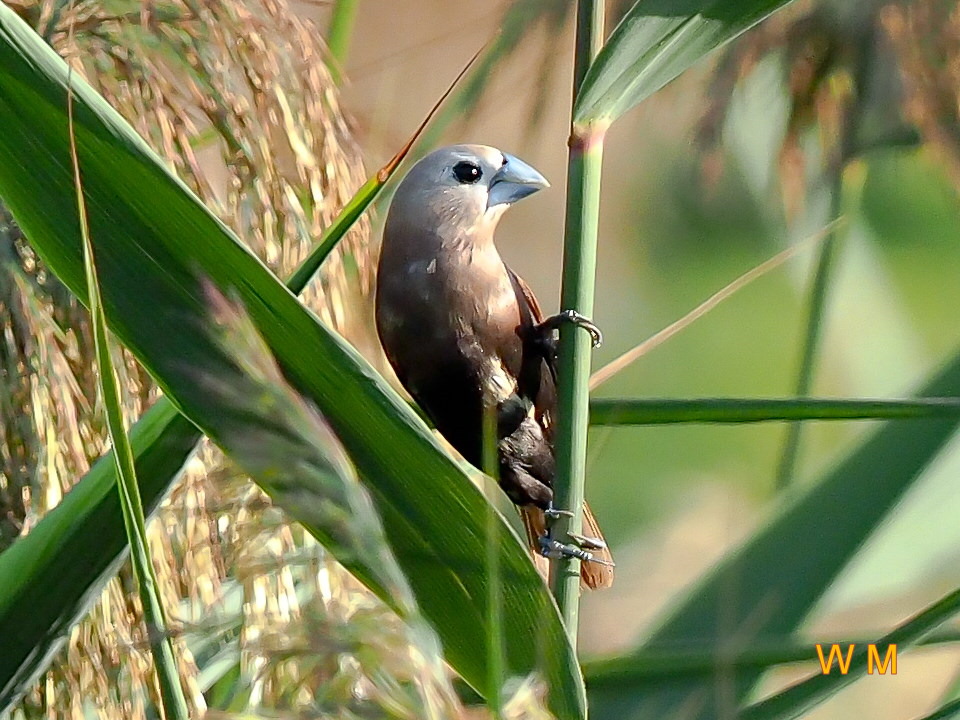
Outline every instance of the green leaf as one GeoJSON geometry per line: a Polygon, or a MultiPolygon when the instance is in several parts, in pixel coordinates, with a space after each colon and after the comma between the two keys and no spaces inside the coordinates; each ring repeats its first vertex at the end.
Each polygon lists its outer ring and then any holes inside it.
{"type": "Polygon", "coordinates": [[[735,424],[780,421],[819,420],[865,420],[960,416],[960,398],[928,398],[913,400],[828,399],[816,398],[770,399],[713,398],[693,399],[620,399],[604,398],[592,400],[590,408],[590,424],[599,426],[650,425],[685,423],[731,423],[735,424]]]}
{"type": "Polygon", "coordinates": [[[960,717],[960,699],[955,699],[946,703],[931,713],[917,720],[955,720],[960,717]]]}
{"type": "Polygon", "coordinates": [[[135,582],[142,607],[142,622],[147,630],[160,694],[161,715],[172,720],[187,720],[189,713],[178,670],[172,640],[168,631],[165,609],[160,598],[155,570],[148,543],[145,515],[136,477],[134,454],[124,422],[119,378],[115,369],[111,352],[111,343],[102,304],[102,293],[97,273],[95,253],[90,235],[75,139],[72,112],[72,94],[68,98],[68,128],[72,169],[83,250],[84,269],[87,295],[84,299],[90,311],[99,394],[102,399],[117,475],[121,510],[131,552],[131,560],[135,582]]]}
{"type": "Polygon", "coordinates": [[[787,4],[791,0],[638,0],[615,29],[588,72],[581,87],[574,110],[574,124],[582,129],[593,124],[605,128],[627,111],[664,86],[711,51],[721,46],[787,4]]]}
{"type": "MultiPolygon", "coordinates": [[[[713,647],[722,653],[789,638],[852,557],[956,431],[959,422],[955,417],[888,421],[820,481],[786,504],[770,521],[701,580],[685,601],[675,608],[637,653],[682,651],[687,648],[713,647]]],[[[712,718],[743,699],[763,672],[748,668],[732,674],[727,666],[718,666],[700,674],[668,678],[624,678],[623,683],[591,686],[589,696],[593,718],[669,717],[684,707],[690,718],[712,718]]],[[[960,353],[918,392],[918,397],[946,397],[960,394],[960,353]]]]}
{"type": "MultiPolygon", "coordinates": [[[[454,698],[441,659],[438,639],[422,619],[410,587],[388,545],[378,514],[338,441],[311,405],[287,384],[271,353],[241,307],[225,298],[209,284],[204,288],[211,308],[211,340],[223,352],[223,361],[216,367],[197,367],[195,377],[211,410],[225,416],[217,442],[282,508],[297,507],[299,522],[345,564],[362,567],[370,577],[370,585],[380,588],[407,623],[406,640],[423,660],[422,670],[432,678],[424,692],[431,697],[446,688],[448,701],[454,698]]],[[[423,717],[451,717],[454,711],[452,703],[441,712],[432,712],[434,705],[426,696],[423,717]]]]}
{"type": "MultiPolygon", "coordinates": [[[[833,644],[848,645],[864,645],[876,642],[875,638],[837,638],[833,640],[811,640],[796,636],[771,642],[753,642],[748,646],[734,649],[711,646],[670,651],[643,651],[630,655],[586,660],[581,664],[588,687],[594,688],[604,685],[619,686],[625,682],[686,675],[701,675],[712,672],[718,667],[738,670],[749,668],[768,670],[780,665],[802,663],[809,663],[816,657],[814,648],[817,641],[826,648],[833,644]]],[[[960,643],[960,633],[955,630],[943,630],[925,637],[915,644],[927,647],[960,643]]]]}
{"type": "MultiPolygon", "coordinates": [[[[461,465],[452,460],[409,407],[346,342],[322,326],[163,165],[131,128],[85,83],[76,82],[75,127],[91,234],[96,243],[106,314],[114,333],[142,362],[181,411],[215,440],[230,433],[230,418],[222,416],[205,396],[194,369],[219,367],[223,352],[211,340],[200,276],[222,290],[233,288],[295,389],[317,405],[354,462],[378,509],[394,553],[415,592],[417,603],[442,640],[447,661],[473,685],[488,695],[487,660],[486,502],[461,465]]],[[[66,65],[5,6],[0,10],[0,195],[48,266],[79,296],[84,296],[82,257],[66,141],[66,65]]],[[[559,718],[583,718],[585,701],[579,669],[554,605],[518,536],[504,522],[498,534],[507,674],[523,675],[539,669],[550,688],[549,707],[559,718]]],[[[344,564],[393,606],[397,604],[371,571],[354,557],[344,557],[344,564]]],[[[294,518],[304,518],[304,508],[284,507],[294,518]]]]}
{"type": "MultiPolygon", "coordinates": [[[[849,671],[839,675],[820,672],[792,686],[785,690],[746,708],[737,716],[742,720],[793,720],[864,675],[870,667],[871,644],[856,645],[850,657],[849,671]]],[[[890,647],[894,646],[897,653],[918,642],[921,637],[960,612],[960,589],[953,591],[931,605],[872,644],[880,659],[884,662],[890,647]]]]}
{"type": "MultiPolygon", "coordinates": [[[[61,646],[70,627],[84,616],[105,582],[114,575],[127,554],[128,548],[116,485],[115,463],[111,452],[99,459],[76,487],[27,534],[0,555],[0,625],[3,629],[3,651],[0,655],[0,715],[25,692],[61,646]]],[[[191,454],[201,433],[163,398],[143,416],[129,433],[146,514],[154,510],[191,454]]]]}

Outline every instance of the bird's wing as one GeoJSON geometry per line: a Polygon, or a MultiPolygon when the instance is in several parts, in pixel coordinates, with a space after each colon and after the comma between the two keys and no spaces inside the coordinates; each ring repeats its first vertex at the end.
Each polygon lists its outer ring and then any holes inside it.
{"type": "Polygon", "coordinates": [[[527,307],[529,308],[533,324],[540,324],[544,319],[542,310],[536,297],[533,292],[527,284],[522,278],[509,268],[507,268],[508,273],[516,286],[521,292],[522,297],[526,302],[527,307]]]}
{"type": "MultiPolygon", "coordinates": [[[[556,396],[557,376],[556,361],[553,353],[542,344],[533,341],[533,335],[528,335],[523,341],[523,361],[519,376],[519,392],[534,403],[538,420],[552,443],[552,427],[556,414],[556,396]]],[[[527,333],[544,321],[543,312],[534,293],[522,278],[511,270],[506,268],[517,292],[517,300],[521,310],[521,320],[527,333]]]]}
{"type": "MultiPolygon", "coordinates": [[[[521,305],[521,311],[529,313],[529,320],[533,326],[541,324],[544,320],[544,314],[535,295],[532,290],[523,279],[509,268],[506,268],[515,286],[520,292],[518,299],[521,305]]],[[[553,381],[553,387],[557,384],[556,360],[553,353],[547,352],[538,353],[545,363],[553,381]]]]}

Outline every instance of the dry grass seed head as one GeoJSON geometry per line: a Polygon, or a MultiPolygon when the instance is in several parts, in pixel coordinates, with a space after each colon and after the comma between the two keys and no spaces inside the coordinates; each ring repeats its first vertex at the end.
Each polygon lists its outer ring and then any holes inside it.
{"type": "MultiPolygon", "coordinates": [[[[17,0],[14,9],[29,20],[135,127],[216,213],[282,276],[291,270],[363,180],[363,171],[322,57],[317,30],[297,20],[284,2],[200,3],[176,0],[158,4],[17,0]],[[66,30],[74,24],[72,45],[66,30]]],[[[394,617],[242,477],[206,445],[189,464],[150,528],[164,602],[173,618],[182,673],[194,712],[205,708],[189,646],[235,648],[240,652],[241,692],[249,691],[248,705],[268,713],[272,706],[310,715],[336,708],[368,715],[377,706],[411,718],[445,692],[426,687],[394,617]]],[[[8,418],[29,404],[34,425],[20,428],[5,446],[19,445],[0,478],[1,497],[30,498],[25,507],[7,499],[11,517],[28,526],[51,507],[104,449],[104,427],[90,412],[96,398],[86,314],[23,247],[13,267],[21,281],[13,295],[0,301],[8,369],[29,368],[4,414],[8,418]]],[[[90,616],[74,629],[64,652],[20,707],[26,716],[145,718],[156,699],[137,601],[125,573],[110,583],[90,616]]],[[[372,266],[365,221],[357,225],[304,298],[327,322],[363,348],[373,347],[368,303],[372,266]],[[350,254],[352,275],[344,271],[343,254],[350,254]]],[[[125,354],[127,421],[137,418],[156,393],[148,378],[125,354]]]]}

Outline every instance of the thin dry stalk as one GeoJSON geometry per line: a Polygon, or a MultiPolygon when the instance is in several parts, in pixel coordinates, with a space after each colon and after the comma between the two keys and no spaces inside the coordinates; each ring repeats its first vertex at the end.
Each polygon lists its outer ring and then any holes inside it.
{"type": "Polygon", "coordinates": [[[708,313],[739,290],[783,264],[803,251],[813,248],[827,238],[840,223],[842,219],[837,219],[815,234],[789,247],[743,274],[715,293],[689,312],[652,336],[619,356],[592,375],[589,386],[592,391],[656,347],[660,345],[708,313]]]}
{"type": "MultiPolygon", "coordinates": [[[[78,2],[71,11],[55,0],[17,0],[15,6],[142,134],[215,212],[281,276],[287,275],[365,177],[324,61],[316,29],[296,19],[282,0],[211,3],[176,0],[162,4],[78,2]],[[73,23],[75,35],[71,43],[65,30],[73,23]]],[[[182,680],[194,713],[206,708],[198,671],[222,656],[236,657],[233,705],[258,712],[342,716],[374,714],[413,718],[440,691],[425,681],[424,659],[412,656],[393,615],[260,493],[206,446],[189,465],[149,528],[164,603],[171,611],[182,680]]],[[[87,314],[43,268],[11,224],[0,217],[0,381],[12,391],[0,400],[0,542],[11,541],[51,508],[104,450],[105,429],[89,413],[96,400],[87,314]]],[[[148,683],[151,661],[127,571],[109,584],[89,618],[75,628],[62,655],[18,709],[24,717],[147,718],[155,701],[148,683]]],[[[366,223],[359,223],[304,297],[325,321],[366,350],[374,347],[369,297],[373,264],[366,223]]],[[[124,354],[127,422],[137,419],[157,392],[144,373],[124,354]]]]}

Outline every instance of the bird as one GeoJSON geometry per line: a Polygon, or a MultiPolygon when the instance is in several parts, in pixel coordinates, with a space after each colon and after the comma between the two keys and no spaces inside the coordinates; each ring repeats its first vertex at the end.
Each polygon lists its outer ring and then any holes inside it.
{"type": "Polygon", "coordinates": [[[418,161],[398,184],[385,220],[375,290],[375,325],[386,356],[402,385],[442,435],[468,462],[482,469],[485,411],[495,415],[498,480],[501,488],[520,510],[531,551],[550,557],[569,556],[581,558],[581,582],[590,589],[612,585],[613,560],[590,506],[582,505],[584,535],[570,536],[570,544],[553,539],[550,527],[557,515],[570,513],[552,506],[555,474],[554,435],[557,414],[556,331],[563,322],[572,322],[589,330],[598,344],[600,331],[588,320],[571,310],[546,318],[529,286],[505,264],[494,243],[494,233],[503,213],[514,203],[550,185],[538,171],[518,158],[490,146],[465,144],[439,148],[418,161]]]}

